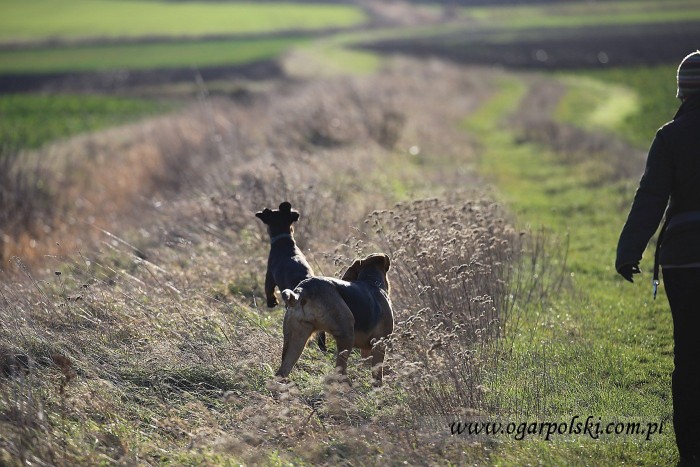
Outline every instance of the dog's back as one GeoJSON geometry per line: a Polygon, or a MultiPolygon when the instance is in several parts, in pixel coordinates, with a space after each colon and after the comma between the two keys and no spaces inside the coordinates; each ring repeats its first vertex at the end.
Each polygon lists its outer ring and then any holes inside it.
{"type": "Polygon", "coordinates": [[[385,273],[389,267],[389,258],[385,255],[371,255],[365,259],[356,261],[340,279],[328,277],[311,277],[301,282],[294,290],[298,297],[298,301],[302,303],[311,303],[318,305],[328,313],[333,313],[333,306],[328,305],[336,299],[331,297],[339,296],[352,313],[354,320],[354,328],[358,338],[358,347],[367,346],[372,339],[383,337],[393,332],[393,314],[389,294],[389,283],[385,273]]]}
{"type": "Polygon", "coordinates": [[[390,308],[390,306],[387,294],[373,281],[360,281],[350,282],[339,280],[334,280],[334,285],[339,294],[350,309],[355,319],[355,328],[356,332],[369,332],[375,328],[382,318],[390,308]]]}
{"type": "Polygon", "coordinates": [[[268,270],[272,273],[275,282],[280,290],[289,289],[293,289],[302,281],[314,275],[313,270],[291,236],[287,238],[281,238],[272,243],[268,259],[268,270]]]}

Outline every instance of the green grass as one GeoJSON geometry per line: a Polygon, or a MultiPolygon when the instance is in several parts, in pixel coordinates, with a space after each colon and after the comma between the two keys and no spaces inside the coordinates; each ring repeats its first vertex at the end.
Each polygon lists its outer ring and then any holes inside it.
{"type": "Polygon", "coordinates": [[[104,0],[0,0],[0,41],[33,40],[51,38],[71,39],[89,37],[189,36],[199,36],[209,34],[234,34],[272,32],[282,30],[307,30],[334,27],[348,27],[364,22],[367,17],[361,9],[347,5],[309,4],[286,2],[265,3],[245,2],[204,2],[186,1],[178,2],[156,1],[104,0]]]}
{"type": "MultiPolygon", "coordinates": [[[[620,123],[618,129],[624,137],[639,147],[648,147],[656,130],[666,122],[672,119],[679,106],[679,102],[676,96],[676,65],[664,65],[666,66],[646,67],[620,68],[598,71],[588,71],[584,74],[594,79],[604,86],[625,86],[630,91],[636,94],[638,102],[638,111],[629,113],[620,123]]],[[[576,122],[575,114],[563,118],[576,122]]]]}
{"type": "Polygon", "coordinates": [[[307,42],[295,47],[294,54],[285,63],[285,70],[292,75],[302,77],[369,74],[379,70],[383,61],[379,55],[371,52],[350,48],[354,41],[366,39],[373,33],[356,33],[338,34],[331,37],[307,42]]]}
{"type": "Polygon", "coordinates": [[[143,69],[227,65],[235,65],[275,58],[291,47],[309,39],[296,37],[296,38],[244,39],[233,39],[189,42],[183,41],[143,44],[130,44],[91,46],[78,46],[55,48],[44,48],[0,51],[0,73],[38,73],[127,69],[143,69]]]}
{"type": "MultiPolygon", "coordinates": [[[[497,451],[495,461],[526,463],[608,465],[612,463],[672,465],[676,458],[671,424],[670,381],[673,348],[670,314],[664,297],[652,302],[648,271],[633,286],[618,278],[613,267],[616,242],[631,196],[630,181],[602,185],[597,179],[596,166],[607,162],[603,158],[563,165],[549,149],[533,144],[517,142],[516,135],[503,129],[499,121],[513,110],[526,91],[525,84],[513,78],[504,78],[500,84],[501,92],[465,123],[465,128],[478,136],[484,148],[481,170],[498,188],[503,198],[517,214],[519,221],[534,226],[544,226],[570,242],[568,265],[577,292],[557,298],[548,313],[529,316],[523,329],[532,328],[516,338],[514,357],[493,383],[502,385],[500,395],[518,402],[519,407],[535,407],[537,416],[565,420],[574,415],[601,417],[605,420],[629,420],[633,418],[666,423],[664,434],[649,441],[639,438],[610,437],[595,443],[577,437],[572,440],[513,442],[497,451]]],[[[648,253],[642,267],[647,271],[650,267],[648,253]]],[[[583,125],[590,114],[580,113],[580,121],[583,125]]]]}
{"type": "Polygon", "coordinates": [[[559,120],[581,124],[584,128],[613,131],[621,129],[629,119],[638,114],[641,103],[639,94],[620,84],[600,81],[602,80],[579,75],[568,75],[561,79],[567,86],[567,96],[560,103],[557,116],[559,120]]]}
{"type": "Polygon", "coordinates": [[[83,95],[57,95],[51,96],[18,94],[14,95],[0,96],[0,140],[5,148],[13,149],[24,148],[36,148],[50,141],[76,134],[95,130],[122,123],[144,116],[166,111],[175,108],[175,104],[149,100],[83,95]]]}

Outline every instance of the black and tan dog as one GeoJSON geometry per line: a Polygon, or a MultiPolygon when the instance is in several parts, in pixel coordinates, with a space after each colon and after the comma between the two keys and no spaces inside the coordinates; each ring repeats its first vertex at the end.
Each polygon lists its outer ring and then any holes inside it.
{"type": "MultiPolygon", "coordinates": [[[[286,289],[293,289],[303,280],[313,276],[313,271],[302,252],[297,246],[293,236],[293,228],[292,224],[300,218],[299,212],[292,209],[290,202],[284,202],[279,205],[279,210],[271,210],[267,208],[254,214],[267,226],[271,244],[264,286],[267,306],[272,308],[279,304],[274,292],[276,286],[281,292],[286,289]]],[[[325,334],[319,334],[317,342],[320,349],[326,352],[325,334]]]]}
{"type": "Polygon", "coordinates": [[[372,374],[376,384],[381,385],[385,347],[381,340],[392,333],[394,324],[392,307],[389,296],[390,289],[387,274],[390,267],[390,258],[383,254],[373,254],[361,260],[356,260],[340,280],[328,277],[314,277],[303,280],[294,290],[286,289],[281,294],[287,306],[283,328],[284,340],[281,365],[276,376],[287,377],[300,356],[309,337],[316,331],[324,331],[330,333],[336,341],[338,350],[336,365],[341,374],[345,374],[349,354],[353,347],[360,349],[363,359],[372,356],[372,374]]]}

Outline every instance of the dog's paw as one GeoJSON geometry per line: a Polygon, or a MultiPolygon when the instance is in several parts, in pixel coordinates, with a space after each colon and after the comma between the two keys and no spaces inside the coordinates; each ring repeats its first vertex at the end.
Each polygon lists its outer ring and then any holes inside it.
{"type": "Polygon", "coordinates": [[[273,308],[277,306],[279,304],[275,296],[271,299],[269,299],[268,298],[267,303],[268,308],[273,308]]]}

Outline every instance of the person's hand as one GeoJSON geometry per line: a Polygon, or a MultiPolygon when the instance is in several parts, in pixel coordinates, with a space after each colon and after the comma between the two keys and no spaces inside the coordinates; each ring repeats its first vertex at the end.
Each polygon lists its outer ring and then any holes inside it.
{"type": "Polygon", "coordinates": [[[634,274],[638,274],[641,272],[638,264],[625,264],[618,267],[617,271],[624,279],[632,283],[634,282],[633,277],[634,274]]]}

